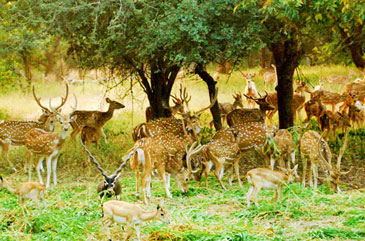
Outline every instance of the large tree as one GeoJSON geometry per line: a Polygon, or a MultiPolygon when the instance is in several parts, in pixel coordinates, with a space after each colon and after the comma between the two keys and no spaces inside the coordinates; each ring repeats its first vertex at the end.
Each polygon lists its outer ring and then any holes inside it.
{"type": "MultiPolygon", "coordinates": [[[[148,0],[119,2],[109,0],[96,2],[67,0],[61,1],[50,0],[46,1],[33,1],[34,6],[49,32],[57,36],[61,36],[68,41],[70,47],[68,52],[77,56],[77,58],[84,67],[91,68],[106,67],[116,71],[132,73],[138,76],[141,84],[148,97],[154,117],[161,117],[170,116],[169,101],[170,93],[179,69],[183,66],[195,63],[197,67],[195,71],[208,85],[210,93],[214,94],[214,89],[215,82],[206,70],[206,64],[223,58],[236,60],[246,56],[251,47],[259,44],[252,39],[254,29],[248,29],[249,18],[245,19],[248,13],[240,9],[240,14],[232,15],[233,8],[237,2],[232,0],[188,1],[169,0],[161,1],[148,0]]],[[[212,107],[217,130],[221,127],[218,107],[217,103],[212,107]]]]}

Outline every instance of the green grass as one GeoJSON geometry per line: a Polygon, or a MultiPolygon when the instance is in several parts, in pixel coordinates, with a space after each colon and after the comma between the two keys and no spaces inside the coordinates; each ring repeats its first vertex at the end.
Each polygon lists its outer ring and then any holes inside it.
{"type": "MultiPolygon", "coordinates": [[[[227,174],[223,180],[229,190],[223,191],[214,176],[210,174],[208,179],[209,189],[205,188],[204,183],[191,182],[189,193],[182,194],[173,178],[171,190],[174,199],[166,199],[162,181],[153,177],[152,190],[152,197],[148,206],[143,205],[141,201],[135,198],[135,177],[129,167],[125,167],[120,178],[123,187],[121,199],[133,203],[137,203],[151,211],[160,202],[167,208],[171,223],[168,225],[154,221],[142,225],[142,236],[144,240],[284,240],[361,240],[365,238],[365,213],[364,209],[365,189],[351,190],[335,194],[330,191],[326,185],[321,185],[317,191],[302,187],[298,182],[289,186],[283,191],[283,200],[279,203],[272,203],[273,191],[264,190],[259,193],[259,206],[247,208],[246,199],[248,185],[242,174],[245,187],[239,188],[237,181],[229,188],[227,174]]],[[[17,197],[5,190],[0,190],[0,240],[107,240],[101,224],[101,202],[96,193],[97,182],[103,180],[95,167],[87,163],[87,158],[79,143],[74,144],[67,140],[57,169],[59,184],[50,188],[46,196],[48,209],[38,209],[35,204],[27,200],[22,207],[18,205],[17,197]]],[[[122,157],[133,144],[130,134],[133,126],[144,121],[144,109],[147,105],[145,96],[138,87],[134,92],[137,98],[132,109],[130,95],[123,99],[126,109],[118,110],[112,120],[103,128],[108,137],[108,146],[101,140],[100,150],[92,149],[107,173],[112,173],[120,164],[122,157]]],[[[19,92],[12,92],[0,95],[0,117],[8,119],[34,119],[41,113],[30,92],[24,95],[19,92]]],[[[79,109],[98,109],[102,102],[102,109],[106,107],[103,97],[104,87],[88,83],[84,88],[80,86],[70,86],[70,92],[78,95],[79,109]]],[[[20,172],[14,173],[7,168],[4,161],[0,160],[0,174],[15,184],[27,181],[28,177],[22,168],[26,160],[25,147],[13,147],[10,152],[10,158],[16,165],[20,172]]],[[[233,101],[232,92],[244,89],[245,84],[239,72],[235,72],[230,77],[222,75],[218,85],[220,101],[233,101]]],[[[208,104],[208,98],[206,84],[193,77],[184,82],[192,98],[191,109],[198,109],[208,104]]],[[[350,151],[345,153],[344,162],[363,162],[363,129],[351,134],[349,144],[350,151]]],[[[325,76],[335,73],[347,75],[349,68],[338,66],[301,68],[307,79],[316,86],[320,72],[325,76]]],[[[47,88],[42,88],[42,83],[36,83],[37,93],[47,105],[48,98],[63,95],[63,87],[58,83],[47,84],[47,88]]],[[[110,228],[114,240],[121,240],[125,236],[120,224],[110,228]]],[[[204,142],[208,141],[213,132],[208,128],[204,128],[204,142]]],[[[202,116],[202,124],[207,126],[211,119],[208,112],[202,116]]],[[[259,89],[263,92],[262,76],[254,78],[259,89]]],[[[122,88],[108,94],[112,97],[118,99],[118,91],[126,91],[122,88]]],[[[74,99],[70,99],[63,111],[67,114],[74,99]]],[[[332,143],[331,148],[337,149],[338,143],[332,143]]],[[[173,92],[177,93],[179,86],[175,86],[173,92]]],[[[33,170],[33,181],[37,179],[33,170]]],[[[258,69],[245,71],[253,73],[258,69]]]]}

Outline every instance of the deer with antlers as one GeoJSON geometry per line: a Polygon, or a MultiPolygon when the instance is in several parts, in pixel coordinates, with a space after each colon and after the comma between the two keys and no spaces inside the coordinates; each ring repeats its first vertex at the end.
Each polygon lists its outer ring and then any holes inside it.
{"type": "Polygon", "coordinates": [[[328,176],[328,182],[331,189],[335,191],[340,191],[338,184],[339,184],[339,179],[341,174],[345,174],[346,172],[341,173],[340,170],[341,161],[342,157],[347,145],[348,139],[348,133],[346,130],[345,140],[341,149],[338,158],[336,167],[333,167],[331,163],[332,155],[331,151],[326,141],[315,131],[309,130],[303,134],[300,143],[301,156],[303,164],[302,184],[304,187],[306,183],[307,161],[309,159],[309,175],[308,177],[310,186],[317,190],[318,176],[318,169],[317,165],[322,164],[329,171],[328,176]],[[314,182],[313,184],[312,176],[313,175],[314,182]]]}
{"type": "MultiPolygon", "coordinates": [[[[243,108],[242,97],[243,96],[239,93],[234,93],[236,94],[232,95],[234,99],[234,102],[232,103],[225,102],[223,103],[219,103],[219,108],[222,120],[222,124],[224,124],[224,122],[226,119],[227,114],[234,110],[238,108],[238,107],[243,108]]],[[[212,120],[209,124],[209,125],[212,129],[213,125],[213,121],[212,120]]]]}
{"type": "Polygon", "coordinates": [[[1,180],[0,188],[4,188],[8,190],[8,191],[17,195],[19,199],[19,203],[23,204],[23,199],[26,198],[30,199],[34,202],[35,202],[38,207],[41,208],[40,200],[41,201],[42,201],[44,208],[48,208],[44,200],[44,193],[46,189],[44,185],[37,182],[31,182],[21,183],[15,186],[16,187],[11,187],[8,182],[4,180],[2,176],[0,176],[0,182],[1,180]]]}
{"type": "Polygon", "coordinates": [[[260,108],[258,109],[238,109],[234,110],[227,114],[227,122],[230,127],[240,124],[248,122],[265,122],[266,114],[267,111],[272,110],[275,108],[267,102],[267,94],[263,97],[259,98],[255,98],[247,96],[245,97],[254,101],[258,104],[260,108]]]}
{"type": "Polygon", "coordinates": [[[118,179],[121,173],[122,168],[126,165],[127,160],[123,162],[115,172],[111,175],[110,176],[106,174],[104,170],[96,159],[92,154],[89,149],[85,146],[83,142],[81,142],[81,146],[82,145],[89,156],[89,160],[91,160],[96,166],[101,173],[102,177],[103,176],[104,180],[99,183],[97,189],[97,193],[100,193],[100,198],[103,198],[105,194],[108,198],[114,195],[118,200],[120,199],[120,195],[122,190],[121,185],[118,179]]]}
{"type": "Polygon", "coordinates": [[[109,103],[109,107],[106,112],[98,111],[94,111],[76,110],[71,113],[70,117],[74,117],[74,121],[71,124],[73,130],[71,133],[71,137],[74,141],[76,136],[85,126],[93,127],[98,131],[95,133],[100,133],[102,134],[107,144],[107,139],[105,134],[102,128],[112,117],[115,110],[124,108],[124,105],[116,101],[106,98],[105,101],[109,103]]]}
{"type": "Polygon", "coordinates": [[[184,167],[183,158],[186,157],[186,162],[190,161],[191,156],[197,153],[201,150],[201,146],[192,145],[191,149],[185,149],[186,147],[185,141],[172,135],[166,135],[159,135],[138,140],[133,148],[127,152],[126,160],[130,159],[130,165],[136,176],[136,196],[139,197],[139,181],[141,181],[143,201],[146,205],[148,202],[147,197],[151,196],[150,190],[151,184],[152,170],[157,169],[161,179],[163,180],[167,197],[172,198],[172,196],[169,190],[169,176],[171,175],[175,176],[180,187],[183,192],[187,192],[189,188],[188,182],[191,171],[184,167]],[[140,180],[140,168],[142,168],[141,180],[140,180]]]}
{"type": "MultiPolygon", "coordinates": [[[[50,101],[50,106],[51,110],[58,114],[57,117],[58,122],[60,122],[62,129],[61,133],[48,132],[44,130],[36,128],[31,129],[25,134],[24,138],[25,146],[27,147],[28,155],[28,162],[30,165],[31,161],[32,155],[37,155],[39,157],[36,163],[36,167],[39,179],[41,184],[43,184],[43,180],[40,171],[42,164],[43,159],[46,158],[47,160],[47,179],[46,188],[48,189],[50,186],[50,181],[51,173],[53,170],[54,185],[57,185],[57,178],[56,171],[58,159],[59,155],[68,133],[69,128],[74,119],[74,116],[61,116],[58,111],[51,106],[51,99],[50,101]]],[[[31,168],[29,164],[29,179],[31,176],[31,168]]]]}
{"type": "MultiPolygon", "coordinates": [[[[24,137],[27,132],[31,129],[36,128],[41,129],[47,131],[53,131],[54,127],[54,122],[56,118],[56,114],[41,104],[41,99],[36,96],[34,85],[32,89],[33,96],[36,102],[42,110],[42,114],[38,120],[39,121],[0,121],[0,149],[5,157],[4,159],[8,162],[11,167],[14,167],[14,164],[10,161],[8,157],[8,153],[10,145],[19,146],[24,144],[24,137]]],[[[65,97],[62,97],[61,105],[55,108],[58,112],[65,103],[68,96],[68,86],[66,83],[65,88],[66,90],[65,97]]]]}
{"type": "Polygon", "coordinates": [[[241,72],[241,73],[243,77],[247,82],[247,84],[244,91],[244,94],[247,100],[248,106],[248,108],[254,108],[255,106],[255,101],[252,99],[250,98],[258,98],[259,96],[256,85],[255,84],[252,80],[255,76],[255,72],[254,74],[247,74],[247,75],[241,72]]]}

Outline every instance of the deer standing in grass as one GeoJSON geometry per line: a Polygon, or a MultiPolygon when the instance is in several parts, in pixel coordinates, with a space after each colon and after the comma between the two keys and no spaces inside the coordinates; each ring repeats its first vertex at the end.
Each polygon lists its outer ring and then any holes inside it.
{"type": "MultiPolygon", "coordinates": [[[[33,96],[36,102],[42,109],[42,114],[38,120],[39,121],[0,121],[0,149],[5,157],[4,158],[9,164],[10,167],[14,167],[14,164],[10,161],[8,157],[8,153],[10,145],[19,146],[24,145],[24,137],[27,132],[31,129],[36,128],[42,129],[46,131],[53,131],[54,127],[54,122],[56,118],[56,114],[41,104],[41,99],[36,96],[34,85],[32,89],[33,96]]],[[[55,108],[58,112],[65,103],[68,96],[68,86],[66,83],[66,92],[65,97],[62,98],[61,104],[55,108]]]]}
{"type": "Polygon", "coordinates": [[[109,103],[109,107],[107,111],[106,112],[98,111],[92,111],[76,110],[71,113],[70,117],[74,116],[74,120],[71,124],[73,130],[71,134],[71,139],[75,140],[76,135],[86,126],[92,127],[96,129],[97,129],[97,133],[101,133],[104,137],[106,143],[107,143],[107,139],[105,134],[102,128],[105,124],[106,122],[112,118],[113,114],[116,109],[120,109],[125,107],[124,105],[118,102],[108,99],[110,98],[105,98],[106,102],[109,103]]]}
{"type": "Polygon", "coordinates": [[[8,190],[8,191],[17,195],[19,199],[19,203],[21,204],[23,203],[23,199],[26,198],[30,199],[35,202],[38,207],[41,208],[40,200],[41,201],[42,201],[44,208],[48,208],[44,200],[44,193],[46,189],[44,185],[37,182],[31,182],[21,183],[15,186],[14,188],[10,186],[6,180],[4,180],[0,175],[0,182],[1,180],[0,188],[4,188],[8,190]]]}
{"type": "Polygon", "coordinates": [[[262,188],[267,189],[272,189],[276,190],[276,202],[281,200],[282,187],[288,183],[292,183],[295,181],[297,165],[292,169],[287,169],[281,168],[281,170],[272,170],[268,168],[257,168],[250,170],[247,174],[247,179],[250,186],[247,195],[247,205],[249,208],[251,197],[257,207],[258,205],[257,196],[259,192],[262,188]]]}
{"type": "Polygon", "coordinates": [[[318,176],[318,169],[317,165],[322,164],[327,169],[329,173],[327,178],[330,188],[335,191],[340,191],[339,186],[339,179],[341,174],[345,174],[349,172],[340,172],[341,159],[345,150],[347,146],[348,140],[348,130],[345,134],[345,139],[339,155],[337,161],[336,167],[333,167],[331,163],[332,155],[331,151],[326,141],[315,131],[309,130],[303,134],[300,143],[301,156],[303,164],[302,184],[304,187],[306,183],[307,161],[309,161],[309,182],[310,186],[317,190],[318,176]],[[314,183],[313,185],[312,174],[313,175],[314,183]]]}
{"type": "MultiPolygon", "coordinates": [[[[41,184],[43,184],[43,180],[40,171],[42,164],[43,159],[46,158],[47,160],[47,179],[46,188],[48,189],[50,186],[50,180],[52,169],[53,171],[54,185],[57,185],[57,178],[56,171],[58,158],[63,145],[67,136],[70,125],[75,117],[73,116],[64,116],[58,115],[58,120],[61,124],[62,128],[62,132],[58,133],[48,132],[41,129],[35,128],[31,129],[26,133],[24,138],[28,153],[28,162],[29,164],[33,154],[38,155],[39,157],[36,163],[36,167],[39,179],[41,184]]],[[[52,108],[50,100],[50,108],[57,113],[57,111],[52,108]]],[[[31,177],[31,168],[29,168],[29,177],[31,177]]]]}
{"type": "Polygon", "coordinates": [[[201,146],[195,147],[195,143],[188,151],[186,148],[186,144],[184,140],[172,135],[165,135],[160,135],[141,139],[137,141],[134,147],[127,152],[128,157],[123,159],[130,159],[130,165],[136,176],[136,196],[139,197],[139,181],[141,181],[143,199],[144,203],[148,204],[147,197],[151,197],[150,189],[151,185],[152,171],[157,169],[161,179],[163,180],[167,197],[172,198],[172,196],[169,190],[170,184],[169,177],[171,175],[175,176],[180,187],[183,192],[187,192],[189,188],[189,178],[191,171],[184,167],[183,157],[186,157],[186,162],[190,161],[190,157],[201,150],[201,146]],[[141,180],[140,180],[140,168],[142,168],[141,180]]]}
{"type": "MultiPolygon", "coordinates": [[[[148,211],[144,210],[137,205],[121,201],[111,200],[106,202],[102,204],[103,213],[102,224],[108,226],[113,223],[121,223],[126,225],[126,238],[123,240],[126,241],[133,235],[133,227],[136,231],[138,240],[141,241],[140,229],[140,225],[144,222],[152,220],[158,220],[163,222],[169,224],[169,220],[167,216],[167,210],[162,208],[158,205],[156,209],[152,211],[148,211]]],[[[109,230],[108,231],[108,239],[111,240],[109,230]]]]}

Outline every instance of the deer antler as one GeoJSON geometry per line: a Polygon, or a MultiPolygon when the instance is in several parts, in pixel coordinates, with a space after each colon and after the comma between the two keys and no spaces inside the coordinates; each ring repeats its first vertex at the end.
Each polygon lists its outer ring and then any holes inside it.
{"type": "Polygon", "coordinates": [[[188,150],[188,145],[186,145],[186,160],[189,171],[192,171],[190,172],[195,173],[199,171],[199,167],[198,169],[193,171],[191,165],[191,156],[195,155],[196,154],[201,151],[204,146],[203,147],[200,143],[197,147],[198,142],[194,142],[188,150]]]}
{"type": "Polygon", "coordinates": [[[96,159],[91,153],[88,149],[81,140],[80,142],[81,144],[84,148],[93,162],[97,167],[101,173],[104,177],[105,178],[109,177],[105,174],[105,172],[96,159]]]}
{"type": "Polygon", "coordinates": [[[122,169],[126,164],[128,160],[125,160],[119,167],[112,176],[114,178],[118,176],[122,169]]]}
{"type": "Polygon", "coordinates": [[[66,91],[65,89],[66,94],[65,92],[65,97],[61,97],[61,104],[57,107],[54,109],[58,111],[61,107],[65,104],[68,97],[69,89],[68,85],[66,82],[65,87],[66,91]]]}
{"type": "Polygon", "coordinates": [[[32,90],[33,96],[36,102],[42,109],[47,110],[49,109],[45,107],[41,104],[40,100],[42,99],[38,98],[37,97],[35,93],[35,89],[33,84],[32,90]]]}
{"type": "Polygon", "coordinates": [[[189,105],[190,99],[191,101],[191,96],[189,96],[186,90],[186,87],[184,87],[183,92],[181,90],[182,86],[181,84],[180,91],[180,97],[185,104],[187,108],[188,112],[191,112],[188,103],[189,105]]]}
{"type": "Polygon", "coordinates": [[[341,161],[346,148],[348,143],[348,136],[349,132],[347,128],[345,135],[345,139],[343,145],[341,149],[337,160],[337,164],[336,166],[338,171],[340,171],[341,161]]]}

